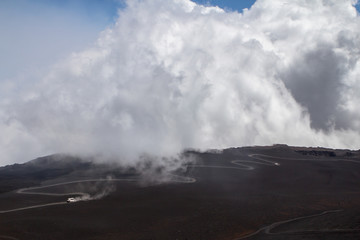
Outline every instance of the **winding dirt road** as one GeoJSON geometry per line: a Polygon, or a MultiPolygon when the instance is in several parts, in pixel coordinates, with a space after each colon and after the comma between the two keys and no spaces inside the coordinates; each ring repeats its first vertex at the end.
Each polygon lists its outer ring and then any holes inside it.
{"type": "MultiPolygon", "coordinates": [[[[38,190],[58,186],[66,185],[71,184],[89,182],[116,182],[123,181],[132,182],[139,181],[139,179],[131,178],[125,178],[123,179],[117,178],[113,179],[92,179],[72,181],[54,184],[36,187],[24,188],[17,190],[16,193],[21,194],[41,195],[48,196],[77,196],[75,201],[87,201],[97,199],[87,194],[89,193],[79,192],[57,193],[52,193],[35,191],[38,190]]],[[[57,205],[61,205],[68,204],[65,200],[60,202],[56,202],[36,205],[26,207],[18,208],[7,210],[0,210],[0,214],[6,213],[26,210],[30,209],[39,208],[57,205]]],[[[196,181],[194,178],[178,176],[176,174],[171,176],[178,178],[170,180],[173,182],[186,183],[192,183],[196,181]]]]}
{"type": "MultiPolygon", "coordinates": [[[[72,181],[54,184],[27,188],[23,188],[16,191],[16,193],[21,194],[41,195],[48,196],[77,196],[75,201],[86,201],[95,199],[87,193],[81,192],[57,193],[53,193],[38,191],[37,190],[59,186],[73,184],[77,183],[92,182],[105,182],[128,181],[130,182],[139,181],[139,179],[131,178],[126,178],[122,179],[119,178],[115,179],[92,179],[72,181]]],[[[216,168],[227,169],[248,170],[252,170],[256,169],[252,166],[246,164],[260,164],[270,166],[279,166],[279,163],[256,157],[256,156],[260,154],[252,154],[248,156],[256,160],[255,161],[247,160],[235,160],[230,163],[238,166],[234,167],[227,166],[199,165],[190,165],[188,166],[199,168],[216,168]]],[[[61,205],[68,204],[65,200],[60,202],[55,202],[24,207],[6,210],[0,210],[0,214],[19,211],[52,206],[57,205],[61,205]]],[[[188,183],[192,183],[196,182],[196,178],[187,177],[176,175],[169,175],[171,179],[170,182],[188,183]]]]}
{"type": "MultiPolygon", "coordinates": [[[[236,238],[235,240],[247,239],[258,234],[262,232],[269,235],[294,234],[306,234],[313,233],[311,234],[322,233],[345,233],[360,232],[360,229],[341,229],[311,230],[293,231],[279,232],[275,233],[271,232],[271,230],[281,225],[297,221],[299,220],[308,219],[328,214],[335,213],[343,211],[341,208],[336,210],[330,210],[326,211],[316,214],[294,218],[286,220],[273,223],[267,226],[263,227],[252,233],[248,235],[244,236],[240,238],[236,238]]],[[[258,160],[264,161],[267,163],[261,162],[255,162],[259,164],[280,166],[279,163],[270,161],[260,157],[270,158],[279,160],[302,161],[314,161],[327,162],[325,161],[332,162],[348,162],[360,164],[360,161],[349,159],[327,159],[329,158],[324,159],[288,158],[272,156],[260,154],[253,154],[249,156],[258,160]]],[[[242,160],[236,160],[231,162],[235,163],[235,164],[240,162],[240,164],[246,162],[242,160]]],[[[245,164],[244,168],[248,168],[245,170],[253,170],[253,167],[249,167],[245,164]]],[[[255,163],[251,161],[245,161],[247,162],[255,163]]]]}
{"type": "Polygon", "coordinates": [[[253,158],[254,158],[254,156],[261,156],[259,157],[255,157],[257,159],[265,160],[260,157],[270,158],[279,160],[298,161],[307,161],[328,162],[348,162],[360,164],[360,161],[351,159],[337,158],[323,158],[325,159],[317,158],[293,158],[283,157],[273,156],[261,154],[250,154],[249,156],[253,158]]]}
{"type": "MultiPolygon", "coordinates": [[[[266,159],[264,158],[268,158],[280,160],[305,161],[343,161],[356,163],[360,163],[360,161],[353,160],[349,159],[313,159],[291,158],[286,158],[266,155],[260,154],[249,154],[248,156],[255,160],[234,160],[230,162],[236,166],[208,165],[194,164],[190,164],[189,167],[204,168],[232,169],[239,170],[255,170],[254,164],[269,166],[274,167],[279,167],[280,163],[266,159]]],[[[78,201],[86,201],[96,199],[91,197],[88,193],[81,192],[59,193],[50,193],[38,191],[37,190],[58,186],[66,185],[71,184],[89,182],[107,182],[126,181],[130,182],[139,181],[139,179],[133,178],[119,178],[115,179],[92,179],[72,181],[36,187],[24,188],[17,190],[16,193],[21,194],[41,195],[48,196],[77,196],[76,199],[78,201]]],[[[46,207],[50,206],[67,204],[66,200],[65,201],[57,202],[36,205],[25,207],[6,210],[0,210],[0,214],[38,208],[46,207]]],[[[187,177],[176,175],[169,175],[171,179],[170,182],[188,183],[192,183],[196,182],[196,178],[187,177]]]]}
{"type": "MultiPolygon", "coordinates": [[[[281,165],[276,161],[272,161],[268,159],[295,161],[340,161],[356,163],[360,163],[359,161],[348,159],[328,159],[292,158],[288,158],[272,156],[260,154],[252,154],[248,155],[254,160],[234,160],[230,162],[236,166],[209,165],[193,164],[188,165],[189,167],[202,168],[216,168],[223,169],[246,170],[255,170],[254,164],[263,165],[273,167],[278,167],[281,165]]],[[[110,182],[125,181],[132,182],[139,181],[139,179],[133,178],[125,178],[123,179],[119,178],[117,179],[92,179],[72,181],[36,187],[24,188],[17,190],[16,193],[21,194],[41,195],[50,196],[76,196],[77,201],[85,201],[94,199],[88,193],[80,192],[60,193],[42,192],[37,190],[71,184],[89,182],[110,182]]],[[[356,232],[360,231],[356,229],[341,229],[318,231],[290,231],[273,233],[271,230],[281,225],[296,221],[338,212],[343,210],[331,210],[320,213],[307,216],[299,217],[287,220],[276,222],[261,228],[250,234],[234,240],[246,239],[261,233],[270,235],[291,234],[333,232],[356,232]]],[[[24,207],[6,210],[0,210],[0,214],[20,211],[51,206],[69,204],[65,201],[55,202],[24,207]]],[[[197,182],[195,178],[179,176],[177,175],[169,175],[171,179],[170,182],[189,183],[197,182]]],[[[8,236],[0,236],[0,239],[18,240],[16,238],[8,236]]]]}
{"type": "Polygon", "coordinates": [[[247,155],[255,160],[234,160],[230,162],[233,164],[238,166],[231,167],[233,166],[212,165],[211,165],[192,164],[188,166],[199,168],[213,168],[228,169],[247,170],[252,170],[256,169],[252,165],[256,164],[270,166],[279,166],[281,165],[277,162],[272,161],[258,157],[256,156],[265,156],[267,155],[255,154],[254,154],[247,155]]]}
{"type": "Polygon", "coordinates": [[[293,231],[277,232],[275,233],[270,231],[272,230],[278,226],[297,221],[307,219],[309,219],[329,214],[344,211],[341,209],[337,209],[339,210],[330,210],[326,211],[316,214],[305,216],[290,219],[273,223],[267,226],[263,227],[252,233],[248,235],[238,238],[237,238],[233,240],[238,240],[247,239],[252,237],[258,234],[263,233],[270,235],[274,235],[295,234],[299,235],[300,234],[309,234],[330,233],[351,233],[360,232],[360,229],[335,229],[313,230],[305,230],[293,231]]]}

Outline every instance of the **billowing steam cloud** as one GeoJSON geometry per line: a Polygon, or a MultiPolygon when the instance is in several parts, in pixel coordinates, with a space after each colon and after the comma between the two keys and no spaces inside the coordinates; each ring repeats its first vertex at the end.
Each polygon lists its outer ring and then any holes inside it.
{"type": "Polygon", "coordinates": [[[333,147],[359,148],[360,130],[360,19],[354,7],[355,0],[258,0],[253,7],[242,14],[235,12],[226,12],[219,8],[198,5],[188,0],[132,0],[127,2],[127,7],[121,10],[115,26],[102,32],[95,47],[73,55],[53,68],[49,74],[31,87],[18,87],[14,93],[0,100],[1,164],[27,160],[40,155],[57,152],[65,152],[77,154],[100,154],[104,157],[126,162],[135,161],[142,154],[168,156],[187,148],[218,148],[243,145],[285,143],[295,145],[317,145],[333,147]]]}

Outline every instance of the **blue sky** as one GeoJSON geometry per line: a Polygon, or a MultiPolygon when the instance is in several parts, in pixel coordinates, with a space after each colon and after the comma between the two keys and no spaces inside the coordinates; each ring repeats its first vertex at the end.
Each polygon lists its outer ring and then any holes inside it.
{"type": "MultiPolygon", "coordinates": [[[[20,74],[28,74],[29,71],[39,71],[64,58],[73,52],[80,51],[89,47],[95,42],[100,32],[113,24],[117,16],[117,9],[124,6],[124,0],[0,0],[0,31],[2,36],[0,40],[0,65],[4,70],[0,71],[0,80],[16,78],[20,74]]],[[[195,2],[206,5],[215,5],[230,11],[235,11],[242,12],[242,9],[251,7],[255,0],[194,0],[195,2]]]]}
{"type": "Polygon", "coordinates": [[[0,45],[0,65],[4,70],[0,71],[0,81],[9,78],[18,78],[22,74],[28,74],[29,71],[34,72],[43,69],[67,56],[72,52],[76,51],[80,51],[93,43],[97,38],[100,32],[115,21],[118,4],[112,0],[94,0],[90,1],[78,0],[58,0],[54,1],[40,0],[0,0],[0,30],[1,34],[0,45]]]}
{"type": "MultiPolygon", "coordinates": [[[[230,10],[241,12],[245,8],[249,8],[254,4],[255,0],[192,0],[195,2],[206,5],[207,4],[218,6],[225,9],[230,10]]],[[[357,4],[356,7],[359,12],[360,12],[360,4],[357,4]]]]}
{"type": "MultiPolygon", "coordinates": [[[[100,32],[113,24],[117,16],[117,9],[124,6],[124,0],[9,0],[0,0],[0,30],[2,34],[0,41],[0,65],[3,69],[0,73],[0,82],[8,79],[19,78],[19,75],[28,75],[35,72],[44,72],[43,70],[53,64],[66,57],[73,52],[80,51],[89,47],[95,42],[100,32]]],[[[217,5],[223,8],[240,11],[244,8],[249,8],[255,0],[196,0],[197,3],[208,5],[217,5]]]]}
{"type": "Polygon", "coordinates": [[[229,10],[241,12],[243,8],[250,8],[253,4],[256,1],[254,0],[195,0],[194,2],[205,5],[209,4],[211,5],[218,6],[224,9],[229,10]]]}

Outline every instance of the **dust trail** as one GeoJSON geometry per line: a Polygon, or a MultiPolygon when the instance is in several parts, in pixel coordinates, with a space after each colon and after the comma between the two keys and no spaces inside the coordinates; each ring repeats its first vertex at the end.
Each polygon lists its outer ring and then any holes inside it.
{"type": "MultiPolygon", "coordinates": [[[[137,182],[141,179],[133,178],[108,178],[106,179],[92,179],[72,181],[42,186],[37,187],[23,188],[16,191],[16,193],[21,194],[29,194],[49,196],[68,196],[68,197],[76,195],[75,202],[84,201],[97,200],[102,198],[106,196],[115,190],[114,186],[108,187],[104,189],[104,190],[93,195],[83,192],[56,193],[49,193],[37,191],[37,190],[49,188],[59,186],[77,183],[100,182],[137,182]]],[[[0,214],[6,213],[26,210],[30,209],[41,208],[51,206],[68,204],[65,200],[63,201],[36,205],[25,207],[7,210],[1,210],[0,214]]],[[[171,182],[184,183],[193,183],[196,181],[194,178],[175,175],[169,175],[171,182]]]]}
{"type": "Polygon", "coordinates": [[[99,199],[106,196],[116,189],[114,185],[105,185],[105,187],[96,192],[93,196],[88,193],[84,192],[77,192],[55,193],[51,193],[35,191],[38,190],[48,188],[65,185],[80,183],[95,182],[95,183],[100,182],[111,183],[117,181],[137,181],[137,179],[117,179],[108,178],[104,179],[96,179],[80,180],[67,182],[48,185],[36,187],[25,188],[17,190],[17,193],[22,194],[40,195],[49,196],[76,196],[74,201],[86,201],[99,199]]]}

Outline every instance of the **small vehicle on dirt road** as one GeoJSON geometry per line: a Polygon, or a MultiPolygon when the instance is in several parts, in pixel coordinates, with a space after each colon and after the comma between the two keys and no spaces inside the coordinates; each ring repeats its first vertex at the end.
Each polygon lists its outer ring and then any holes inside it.
{"type": "Polygon", "coordinates": [[[76,199],[74,198],[68,198],[66,202],[69,203],[76,202],[76,199]]]}

